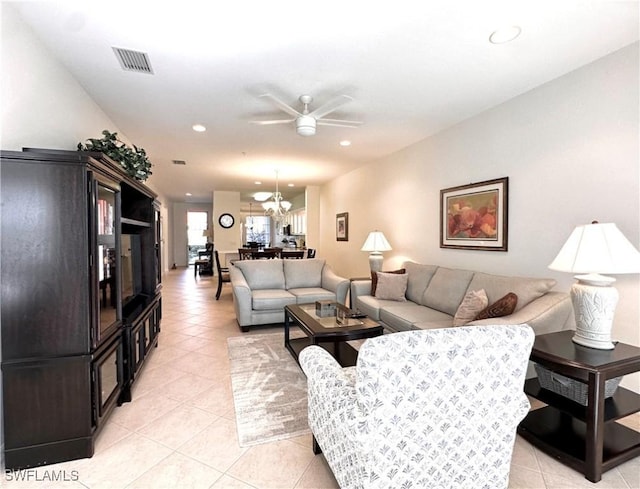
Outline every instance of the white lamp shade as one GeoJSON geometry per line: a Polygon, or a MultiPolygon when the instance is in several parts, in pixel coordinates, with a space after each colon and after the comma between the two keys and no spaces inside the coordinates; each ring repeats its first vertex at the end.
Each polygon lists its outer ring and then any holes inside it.
{"type": "Polygon", "coordinates": [[[554,260],[548,267],[553,270],[583,274],[612,274],[635,273],[640,272],[640,253],[620,231],[614,223],[594,223],[576,227],[554,260]]]}
{"type": "Polygon", "coordinates": [[[391,246],[382,232],[378,231],[370,232],[361,250],[362,251],[376,252],[380,252],[392,250],[391,246]]]}

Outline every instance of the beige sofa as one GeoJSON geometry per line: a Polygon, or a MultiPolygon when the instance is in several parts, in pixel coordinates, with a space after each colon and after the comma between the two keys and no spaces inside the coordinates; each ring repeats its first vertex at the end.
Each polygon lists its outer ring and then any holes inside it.
{"type": "Polygon", "coordinates": [[[557,283],[552,279],[501,276],[467,270],[461,270],[409,262],[402,265],[408,276],[407,286],[404,301],[379,299],[371,295],[371,280],[356,280],[351,283],[351,307],[382,323],[387,332],[440,328],[453,326],[453,320],[457,310],[468,291],[485,290],[489,305],[511,292],[516,294],[518,298],[516,307],[513,313],[507,316],[472,321],[468,324],[520,324],[525,323],[532,327],[537,335],[574,328],[573,308],[568,294],[550,290],[557,283]]]}
{"type": "Polygon", "coordinates": [[[305,259],[301,260],[283,259],[270,259],[266,260],[247,260],[237,261],[230,268],[230,278],[235,311],[238,324],[243,333],[248,331],[250,326],[284,322],[284,307],[288,305],[314,302],[320,300],[330,300],[344,304],[349,290],[349,280],[335,274],[323,259],[305,259]]]}

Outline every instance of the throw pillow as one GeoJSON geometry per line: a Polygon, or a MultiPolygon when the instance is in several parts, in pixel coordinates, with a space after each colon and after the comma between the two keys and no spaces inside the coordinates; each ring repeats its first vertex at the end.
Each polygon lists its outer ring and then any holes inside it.
{"type": "Polygon", "coordinates": [[[453,320],[453,326],[461,326],[475,319],[479,312],[486,308],[488,305],[488,299],[484,289],[472,290],[467,293],[457,310],[453,320]]]}
{"type": "Polygon", "coordinates": [[[376,298],[396,301],[406,301],[405,294],[407,289],[408,279],[408,275],[403,273],[401,274],[377,272],[378,278],[375,296],[376,298]]]}
{"type": "Polygon", "coordinates": [[[376,295],[376,291],[378,279],[377,273],[403,274],[405,274],[406,269],[402,268],[394,271],[382,272],[371,272],[371,295],[375,297],[376,295]]]}
{"type": "Polygon", "coordinates": [[[482,310],[475,318],[476,320],[501,317],[509,315],[513,313],[517,305],[518,297],[515,293],[510,292],[494,303],[482,310]]]}

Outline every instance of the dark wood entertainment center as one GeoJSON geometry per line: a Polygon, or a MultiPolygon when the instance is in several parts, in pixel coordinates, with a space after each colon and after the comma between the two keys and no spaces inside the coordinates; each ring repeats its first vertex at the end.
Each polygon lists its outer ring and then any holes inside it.
{"type": "Polygon", "coordinates": [[[131,387],[152,348],[157,345],[161,316],[161,230],[160,207],[155,193],[126,174],[117,163],[100,153],[38,149],[0,152],[2,289],[1,334],[2,401],[5,469],[21,469],[92,456],[96,437],[108,416],[117,405],[131,400],[131,387]]]}

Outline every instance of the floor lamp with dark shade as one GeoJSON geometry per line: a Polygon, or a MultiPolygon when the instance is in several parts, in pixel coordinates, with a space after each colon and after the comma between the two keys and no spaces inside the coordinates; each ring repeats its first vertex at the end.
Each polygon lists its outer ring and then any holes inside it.
{"type": "Polygon", "coordinates": [[[608,350],[615,347],[611,340],[611,334],[615,309],[619,298],[617,290],[612,285],[616,279],[601,274],[640,273],[640,253],[613,223],[594,223],[576,227],[554,260],[548,267],[553,270],[575,273],[578,281],[571,287],[571,295],[576,321],[576,331],[573,337],[573,343],[592,348],[608,350]]]}

